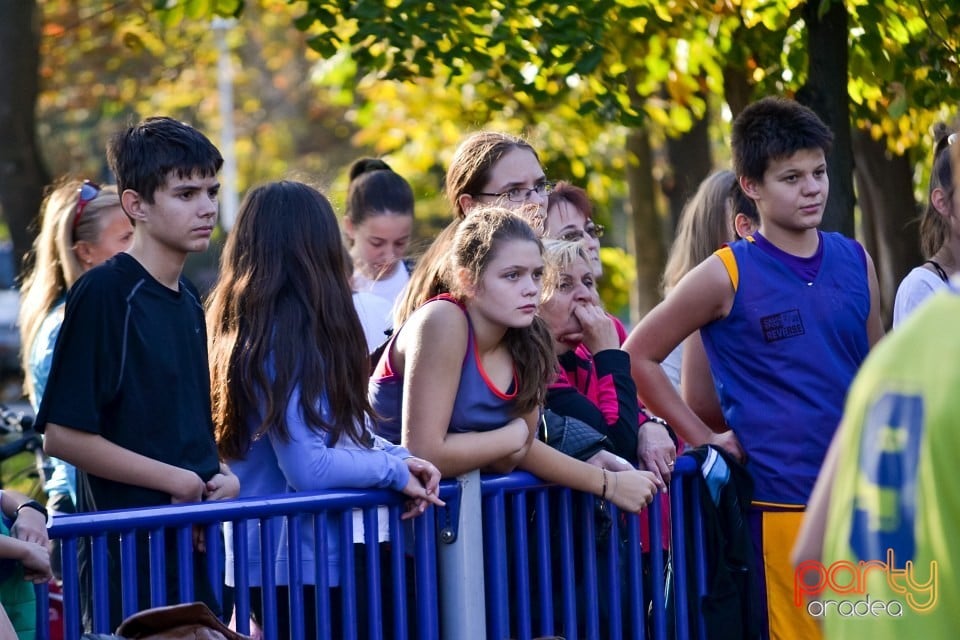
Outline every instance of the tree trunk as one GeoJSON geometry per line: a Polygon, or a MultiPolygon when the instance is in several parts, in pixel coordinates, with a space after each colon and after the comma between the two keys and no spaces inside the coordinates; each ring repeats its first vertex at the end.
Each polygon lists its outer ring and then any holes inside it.
{"type": "Polygon", "coordinates": [[[666,143],[671,169],[671,175],[663,181],[661,187],[669,202],[670,212],[670,223],[665,241],[665,247],[670,245],[684,205],[697,189],[701,181],[711,172],[713,165],[709,132],[711,113],[708,109],[701,120],[697,121],[690,130],[677,137],[668,137],[666,143]]]}
{"type": "Polygon", "coordinates": [[[807,28],[809,60],[808,82],[797,94],[797,100],[813,109],[833,132],[834,136],[832,151],[828,158],[828,175],[830,182],[830,192],[822,224],[822,229],[839,232],[852,237],[855,232],[853,213],[855,204],[853,184],[853,163],[848,89],[848,15],[843,2],[829,2],[829,10],[820,18],[818,14],[822,2],[807,1],[803,10],[807,28]]]}
{"type": "Polygon", "coordinates": [[[626,166],[626,177],[629,190],[629,205],[632,233],[628,235],[628,250],[634,257],[637,274],[637,281],[631,305],[632,311],[639,314],[630,321],[636,322],[660,301],[658,285],[666,254],[663,242],[663,223],[656,207],[655,185],[652,169],[652,153],[648,129],[641,127],[629,131],[626,140],[627,161],[626,166]]]}
{"type": "Polygon", "coordinates": [[[918,207],[913,195],[912,166],[909,157],[893,155],[887,150],[886,140],[874,140],[867,131],[856,131],[853,136],[853,149],[856,162],[855,178],[860,205],[864,242],[876,265],[880,287],[882,316],[886,327],[891,325],[893,304],[897,287],[908,271],[922,261],[919,245],[918,207]]]}
{"type": "Polygon", "coordinates": [[[742,110],[752,102],[752,88],[747,70],[740,66],[726,64],[723,69],[724,89],[724,98],[730,109],[732,118],[736,118],[742,110]]]}
{"type": "Polygon", "coordinates": [[[0,0],[0,67],[0,74],[5,90],[0,91],[0,126],[4,139],[0,147],[0,210],[9,229],[19,267],[22,257],[33,243],[29,227],[39,208],[44,187],[50,181],[42,161],[36,137],[35,110],[38,93],[40,20],[39,8],[34,0],[0,0]]]}

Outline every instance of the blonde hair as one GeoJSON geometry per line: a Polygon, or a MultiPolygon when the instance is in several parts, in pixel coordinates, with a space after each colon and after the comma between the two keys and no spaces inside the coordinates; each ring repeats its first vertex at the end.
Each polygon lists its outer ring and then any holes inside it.
{"type": "Polygon", "coordinates": [[[581,242],[575,242],[551,239],[543,239],[545,270],[543,280],[542,301],[546,302],[554,295],[559,285],[562,274],[568,271],[577,260],[583,260],[589,267],[590,261],[581,242]]]}
{"type": "Polygon", "coordinates": [[[708,257],[724,243],[733,239],[729,216],[732,203],[732,190],[737,178],[731,170],[721,170],[713,173],[703,180],[693,197],[684,206],[677,228],[676,236],[670,250],[661,282],[662,293],[666,295],[686,274],[708,257]]]}
{"type": "Polygon", "coordinates": [[[96,245],[102,231],[102,212],[120,205],[120,199],[115,186],[103,187],[97,195],[84,206],[81,217],[75,221],[79,198],[80,180],[71,179],[53,186],[42,203],[38,220],[39,230],[28,258],[30,266],[23,279],[18,322],[21,339],[21,365],[25,374],[24,390],[34,405],[40,400],[36,397],[29,369],[30,351],[42,322],[84,270],[74,250],[76,243],[83,240],[96,245]]]}

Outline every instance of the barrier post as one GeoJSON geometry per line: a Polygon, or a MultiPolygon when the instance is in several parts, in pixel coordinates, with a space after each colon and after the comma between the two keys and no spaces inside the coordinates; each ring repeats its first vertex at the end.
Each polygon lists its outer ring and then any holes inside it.
{"type": "MultiPolygon", "coordinates": [[[[441,531],[438,541],[438,572],[441,619],[441,637],[445,640],[486,640],[486,615],[483,555],[481,486],[479,470],[474,470],[457,478],[459,489],[459,505],[448,499],[446,510],[452,520],[441,531]]],[[[442,508],[440,518],[444,516],[442,508]]]]}

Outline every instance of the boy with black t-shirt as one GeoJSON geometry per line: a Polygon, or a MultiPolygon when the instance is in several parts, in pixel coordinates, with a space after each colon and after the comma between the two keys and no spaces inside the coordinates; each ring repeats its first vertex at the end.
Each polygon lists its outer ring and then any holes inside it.
{"type": "MultiPolygon", "coordinates": [[[[240,487],[236,477],[219,461],[213,433],[204,315],[197,289],[181,275],[188,253],[206,250],[218,216],[218,173],[223,161],[216,147],[198,130],[169,118],[149,118],[111,138],[106,152],[117,179],[122,207],[135,225],[133,247],[81,276],[68,293],[63,324],[54,351],[48,383],[37,417],[37,428],[45,433],[45,451],[76,465],[78,472],[78,511],[101,511],[235,497],[240,487]]],[[[109,547],[110,627],[96,632],[113,631],[121,620],[118,548],[114,541],[109,547]]],[[[146,535],[138,538],[138,610],[150,607],[146,535]]],[[[195,555],[195,597],[219,612],[200,552],[195,555]]],[[[86,628],[93,627],[89,555],[81,554],[81,600],[86,628]]],[[[167,534],[167,604],[178,602],[175,539],[167,534]]]]}

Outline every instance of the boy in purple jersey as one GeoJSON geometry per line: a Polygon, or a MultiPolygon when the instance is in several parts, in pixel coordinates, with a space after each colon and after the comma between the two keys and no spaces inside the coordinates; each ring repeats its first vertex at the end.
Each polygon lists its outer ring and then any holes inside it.
{"type": "Polygon", "coordinates": [[[819,634],[814,620],[793,605],[793,574],[788,555],[825,452],[841,416],[846,389],[871,346],[882,337],[877,280],[872,261],[859,244],[838,234],[819,232],[829,189],[825,159],[833,139],[830,131],[811,110],[785,98],[766,98],[747,107],[734,122],[732,139],[734,168],[743,192],[756,203],[761,225],[749,242],[739,242],[718,251],[681,280],[668,298],[649,313],[630,335],[623,348],[631,354],[632,372],[644,404],[671,424],[682,439],[695,446],[713,443],[745,461],[755,486],[751,523],[758,560],[757,569],[767,597],[763,638],[812,638],[819,634]],[[701,332],[729,432],[715,434],[682,400],[660,367],[661,361],[692,332],[701,332]]]}

